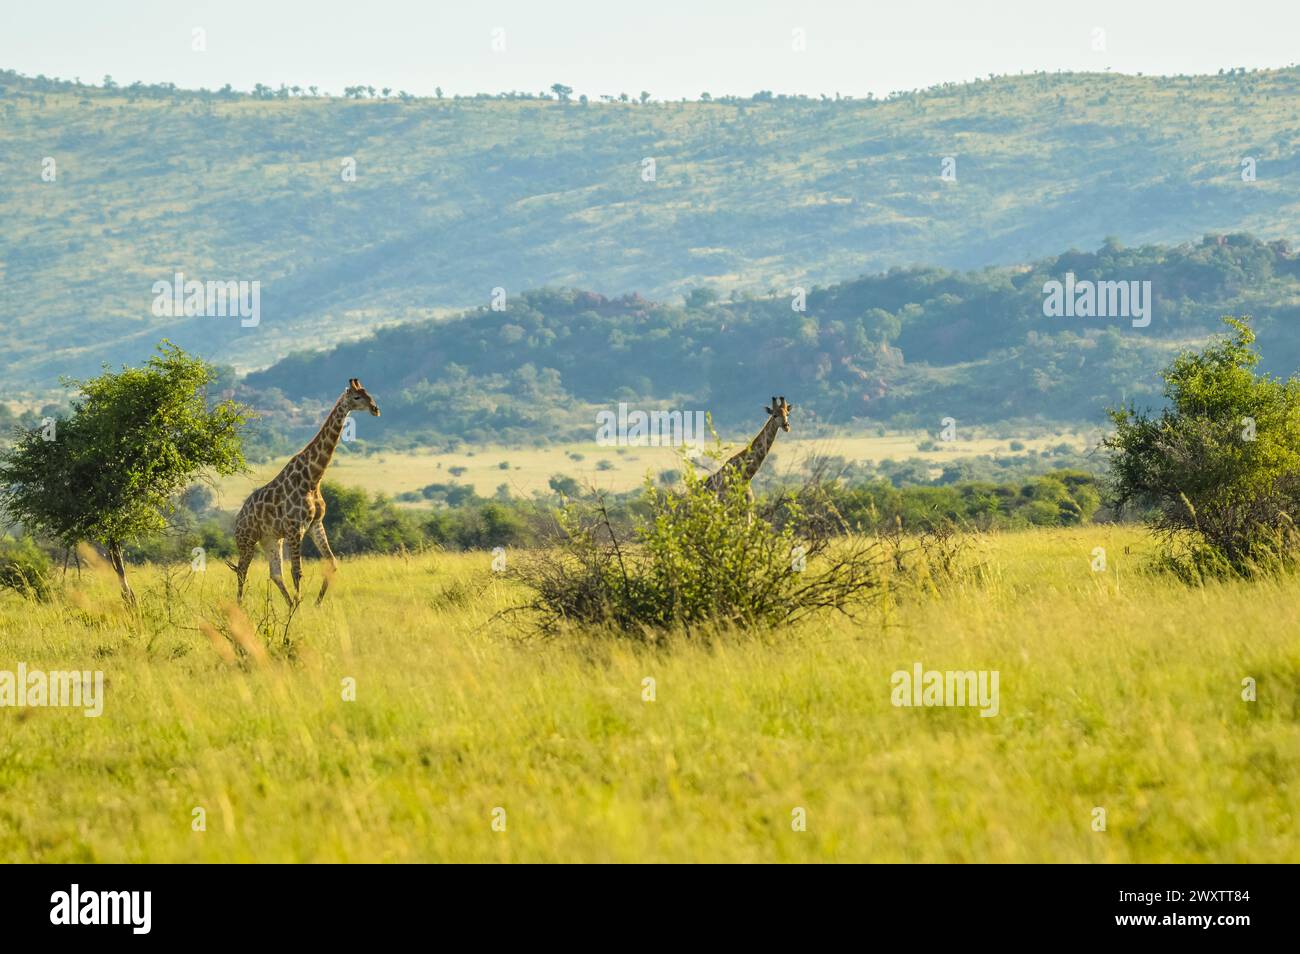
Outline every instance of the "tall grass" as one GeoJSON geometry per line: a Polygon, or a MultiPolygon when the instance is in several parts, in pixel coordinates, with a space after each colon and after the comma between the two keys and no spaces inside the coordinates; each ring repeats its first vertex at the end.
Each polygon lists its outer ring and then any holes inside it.
{"type": "Polygon", "coordinates": [[[983,573],[931,594],[907,593],[859,621],[818,619],[772,635],[757,630],[707,642],[628,643],[578,631],[544,643],[513,641],[495,613],[519,600],[486,553],[347,560],[321,608],[303,607],[285,630],[284,609],[265,599],[265,563],[255,564],[247,617],[265,652],[241,652],[226,603],[235,584],[224,568],[193,575],[156,568],[140,571],[141,614],[124,612],[110,573],[88,570],[43,604],[0,593],[0,668],[103,669],[107,680],[105,712],[98,720],[62,709],[0,709],[0,861],[843,861],[1228,862],[1300,860],[1295,804],[1300,748],[1300,658],[1289,620],[1300,597],[1298,580],[1212,582],[1195,589],[1138,570],[1149,544],[1133,529],[1089,527],[995,536],[984,542],[983,573]],[[931,669],[998,669],[1001,713],[985,719],[972,709],[896,708],[890,704],[890,674],[917,662],[931,669]],[[1244,677],[1257,679],[1258,701],[1241,700],[1244,677]],[[807,831],[791,830],[793,809],[806,810],[807,831]],[[1106,548],[1106,572],[1090,568],[1098,546],[1106,548]],[[1106,831],[1092,830],[1096,807],[1106,809],[1106,831]],[[195,807],[206,812],[206,831],[192,830],[195,807]],[[505,832],[492,829],[496,808],[505,809],[505,832]],[[355,679],[356,701],[344,701],[345,679],[355,679]]]}

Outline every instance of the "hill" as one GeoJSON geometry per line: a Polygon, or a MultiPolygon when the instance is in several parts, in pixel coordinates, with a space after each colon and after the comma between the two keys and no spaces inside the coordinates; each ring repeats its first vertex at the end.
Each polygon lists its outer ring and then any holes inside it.
{"type": "Polygon", "coordinates": [[[0,191],[0,354],[12,390],[43,391],[61,374],[90,374],[104,361],[139,362],[163,335],[209,358],[247,369],[265,367],[292,350],[355,338],[381,324],[430,317],[487,302],[498,286],[510,296],[548,284],[672,301],[695,288],[763,294],[911,264],[962,270],[1032,260],[1068,247],[1094,248],[1111,234],[1132,245],[1185,241],[1201,234],[1249,231],[1265,239],[1292,237],[1300,201],[1300,70],[1166,78],[1101,74],[1034,74],[942,87],[876,100],[817,100],[760,94],[689,102],[565,102],[528,95],[449,99],[328,97],[261,88],[253,95],[139,86],[106,88],[0,72],[0,142],[5,188],[0,191]],[[191,280],[260,282],[260,321],[252,328],[230,318],[156,316],[154,284],[181,270],[191,280]],[[1255,160],[1256,181],[1242,181],[1242,159],[1255,160]],[[942,179],[944,157],[955,158],[955,178],[942,179]]]}
{"type": "Polygon", "coordinates": [[[1027,265],[964,272],[935,268],[896,269],[808,291],[804,312],[787,296],[722,300],[698,290],[683,303],[656,303],[633,294],[611,299],[589,290],[545,289],[517,296],[500,312],[484,307],[450,318],[398,325],[328,350],[295,354],[244,379],[244,397],[265,411],[271,431],[313,428],[348,377],[359,376],[380,398],[385,416],[358,424],[358,436],[375,444],[410,448],[462,440],[474,443],[596,439],[596,413],[626,401],[632,408],[710,412],[721,429],[751,431],[770,392],[787,395],[796,405],[800,434],[878,427],[938,429],[944,416],[969,424],[1051,422],[1102,423],[1104,408],[1128,401],[1159,403],[1159,371],[1175,351],[1222,331],[1222,315],[1253,315],[1268,369],[1287,376],[1300,366],[1300,260],[1285,243],[1229,234],[1173,247],[1125,248],[1113,240],[1094,252],[1068,252],[1027,265]],[[1043,287],[1072,275],[1076,283],[1112,281],[1150,283],[1148,325],[1136,318],[1048,317],[1043,287]]]}

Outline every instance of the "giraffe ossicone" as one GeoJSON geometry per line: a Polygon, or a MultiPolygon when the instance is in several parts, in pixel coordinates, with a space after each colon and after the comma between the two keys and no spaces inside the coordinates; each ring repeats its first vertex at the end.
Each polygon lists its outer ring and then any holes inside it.
{"type": "Polygon", "coordinates": [[[258,545],[262,545],[270,565],[270,577],[292,607],[301,600],[301,547],[303,538],[309,534],[326,564],[321,588],[316,601],[319,605],[339,564],[331,551],[324,527],[325,503],[320,490],[321,482],[339,441],[346,420],[353,411],[366,411],[377,418],[381,411],[357,378],[352,378],[313,439],[287,462],[275,478],[249,495],[236,518],[235,535],[239,563],[228,563],[238,577],[237,599],[242,600],[248,570],[258,545]],[[288,548],[294,592],[290,595],[282,579],[283,546],[288,548]]]}

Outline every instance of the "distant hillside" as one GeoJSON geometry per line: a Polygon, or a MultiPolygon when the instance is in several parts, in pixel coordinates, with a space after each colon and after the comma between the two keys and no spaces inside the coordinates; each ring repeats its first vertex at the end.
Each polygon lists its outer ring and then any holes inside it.
{"type": "Polygon", "coordinates": [[[590,291],[544,289],[513,298],[504,312],[481,308],[452,319],[404,324],[322,352],[297,354],[244,379],[245,396],[269,412],[272,430],[312,426],[349,377],[359,376],[380,399],[385,416],[359,425],[365,440],[395,446],[504,440],[594,438],[594,411],[624,401],[639,407],[710,411],[723,429],[750,429],[770,393],[783,394],[799,406],[800,427],[922,426],[935,431],[945,415],[970,424],[1017,421],[1101,423],[1104,408],[1125,402],[1160,403],[1159,370],[1175,351],[1222,331],[1222,315],[1253,315],[1267,366],[1285,376],[1300,368],[1300,259],[1285,244],[1231,234],[1180,246],[1127,249],[1112,241],[1093,253],[1070,252],[1027,266],[960,272],[934,268],[898,269],[809,291],[804,312],[795,312],[789,297],[718,300],[707,292],[694,292],[686,304],[654,303],[634,294],[611,299],[590,291]],[[1046,317],[1043,284],[1068,276],[1087,281],[1149,282],[1153,298],[1147,327],[1126,318],[1046,317]]]}
{"type": "Polygon", "coordinates": [[[261,89],[256,96],[182,91],[169,87],[93,88],[0,72],[0,355],[11,389],[47,389],[59,374],[93,372],[102,360],[139,362],[163,334],[210,358],[249,368],[265,367],[294,349],[356,337],[373,327],[486,303],[494,288],[580,287],[608,297],[634,290],[655,301],[673,300],[696,287],[762,294],[908,264],[964,269],[1033,260],[1069,247],[1095,248],[1110,234],[1129,244],[1181,242],[1207,233],[1249,231],[1264,238],[1294,238],[1300,207],[1300,70],[1288,69],[1218,76],[1155,78],[1100,74],[1036,74],[939,88],[882,101],[823,101],[770,96],[683,103],[583,103],[536,99],[325,98],[261,89]],[[261,323],[244,329],[235,318],[155,318],[152,285],[179,270],[191,279],[261,281],[261,323]],[[942,158],[955,157],[955,182],[941,179],[942,158]],[[1254,158],[1257,181],[1241,181],[1244,157],[1254,158]],[[342,178],[346,159],[355,160],[355,182],[342,178]]]}

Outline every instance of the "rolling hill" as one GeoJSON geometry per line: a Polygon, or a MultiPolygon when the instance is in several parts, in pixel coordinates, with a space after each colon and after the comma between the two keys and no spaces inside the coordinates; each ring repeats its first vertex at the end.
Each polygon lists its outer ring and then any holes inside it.
{"type": "Polygon", "coordinates": [[[800,431],[846,432],[881,426],[938,430],[944,416],[969,424],[1103,423],[1105,408],[1129,401],[1150,405],[1161,401],[1159,371],[1177,351],[1223,331],[1223,315],[1252,315],[1267,370],[1286,376],[1300,367],[1300,259],[1284,241],[1229,234],[1175,246],[1124,247],[1113,240],[1094,252],[1068,252],[1026,265],[961,271],[932,268],[897,269],[809,290],[803,312],[789,296],[718,298],[697,290],[683,303],[654,302],[633,294],[610,298],[588,290],[544,289],[519,295],[501,312],[484,307],[450,318],[400,324],[330,349],[297,353],[243,379],[243,396],[264,411],[272,429],[312,429],[348,377],[358,376],[382,397],[384,417],[358,426],[364,440],[395,447],[434,446],[457,440],[479,443],[595,439],[595,413],[625,401],[635,408],[709,412],[722,430],[748,431],[770,393],[786,394],[799,408],[800,431]],[[1043,288],[1070,276],[1077,285],[1115,281],[1150,287],[1147,318],[1048,316],[1043,288]]]}
{"type": "Polygon", "coordinates": [[[384,324],[436,317],[543,286],[577,287],[611,299],[631,293],[670,302],[695,289],[765,295],[907,264],[968,270],[1036,260],[1068,248],[1096,248],[1110,235],[1129,245],[1175,243],[1244,230],[1267,240],[1293,237],[1300,203],[1300,70],[1291,69],[1171,78],[1094,74],[1034,74],[931,89],[879,101],[784,98],[769,93],[692,102],[565,102],[528,95],[448,99],[324,97],[260,88],[255,95],[153,87],[106,88],[0,72],[0,355],[13,393],[44,393],[60,374],[90,374],[103,362],[139,362],[162,337],[241,370],[265,368],[294,350],[355,339],[384,324]],[[196,280],[260,282],[260,321],[254,328],[220,317],[166,318],[153,314],[154,285],[179,271],[196,280]],[[1241,177],[1246,158],[1254,160],[1255,181],[1241,177]]]}

